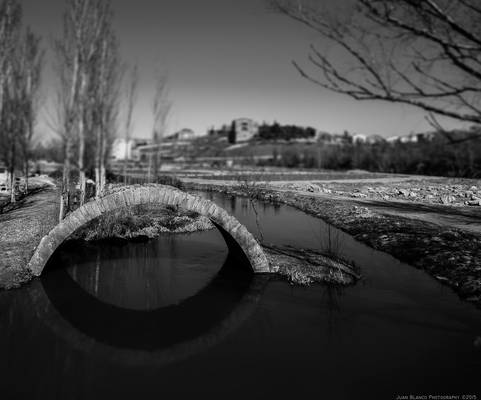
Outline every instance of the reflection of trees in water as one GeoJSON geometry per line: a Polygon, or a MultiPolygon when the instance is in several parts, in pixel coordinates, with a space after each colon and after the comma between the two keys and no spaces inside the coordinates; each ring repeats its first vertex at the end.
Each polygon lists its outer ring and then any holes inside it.
{"type": "Polygon", "coordinates": [[[180,240],[173,235],[164,235],[161,240],[141,244],[129,243],[118,244],[70,242],[65,245],[62,250],[53,255],[59,262],[49,263],[49,270],[66,266],[72,278],[91,294],[109,303],[132,309],[149,309],[179,301],[190,293],[200,289],[216,274],[221,263],[227,253],[222,243],[217,243],[217,231],[207,232],[213,243],[194,240],[180,240]],[[202,260],[212,260],[204,265],[202,260]]]}
{"type": "Polygon", "coordinates": [[[337,317],[341,314],[341,298],[344,294],[344,288],[339,286],[326,284],[322,286],[321,301],[321,309],[326,311],[326,316],[327,322],[326,324],[327,334],[330,339],[335,338],[336,325],[336,321],[337,317]]]}
{"type": "Polygon", "coordinates": [[[279,215],[280,214],[281,206],[279,203],[276,202],[272,204],[274,210],[274,214],[277,215],[279,215]]]}
{"type": "Polygon", "coordinates": [[[237,206],[236,208],[237,203],[236,198],[237,197],[232,196],[230,198],[230,210],[234,215],[236,211],[237,206]]]}
{"type": "Polygon", "coordinates": [[[320,225],[321,234],[320,235],[320,250],[327,255],[338,257],[342,256],[344,245],[345,247],[344,241],[341,237],[341,233],[330,225],[324,223],[320,225]]]}
{"type": "Polygon", "coordinates": [[[162,364],[189,357],[212,346],[222,340],[226,335],[239,327],[253,312],[264,288],[270,278],[266,275],[254,276],[249,266],[238,264],[238,258],[229,255],[221,269],[209,284],[194,295],[177,304],[159,308],[155,310],[131,310],[107,304],[91,295],[78,285],[66,271],[66,267],[51,270],[32,287],[30,301],[34,299],[34,313],[58,335],[67,339],[75,348],[84,349],[101,358],[105,357],[135,365],[149,363],[162,364]]]}

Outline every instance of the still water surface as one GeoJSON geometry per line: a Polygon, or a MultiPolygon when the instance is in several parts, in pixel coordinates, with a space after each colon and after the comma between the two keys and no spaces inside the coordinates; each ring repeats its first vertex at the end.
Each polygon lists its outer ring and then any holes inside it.
{"type": "Polygon", "coordinates": [[[355,286],[339,290],[316,284],[307,288],[293,287],[283,281],[250,275],[248,266],[237,264],[231,259],[221,236],[216,230],[188,235],[166,236],[148,243],[67,245],[57,251],[43,277],[20,290],[0,293],[0,398],[12,399],[191,398],[255,398],[395,399],[397,395],[462,394],[481,394],[481,312],[471,305],[461,302],[454,293],[424,273],[368,248],[322,222],[291,208],[257,204],[254,211],[249,201],[210,194],[203,194],[234,214],[250,231],[267,243],[335,250],[356,262],[365,278],[355,286]]]}

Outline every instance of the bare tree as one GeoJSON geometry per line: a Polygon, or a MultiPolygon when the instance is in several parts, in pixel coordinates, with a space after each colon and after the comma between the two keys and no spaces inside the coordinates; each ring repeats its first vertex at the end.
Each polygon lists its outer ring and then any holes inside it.
{"type": "Polygon", "coordinates": [[[70,70],[63,62],[65,62],[59,56],[58,73],[60,77],[60,83],[56,94],[54,115],[51,119],[50,124],[53,129],[61,139],[63,156],[63,166],[62,189],[60,198],[59,221],[61,221],[66,213],[70,208],[71,186],[71,174],[74,155],[74,117],[75,82],[71,81],[70,70]]]}
{"type": "Polygon", "coordinates": [[[118,44],[114,33],[110,24],[112,21],[107,21],[109,25],[106,29],[106,33],[102,37],[101,43],[96,61],[93,66],[96,71],[93,75],[91,82],[91,90],[92,94],[91,111],[94,126],[96,142],[95,172],[96,190],[96,198],[100,197],[104,190],[106,178],[106,163],[111,143],[117,128],[118,105],[121,77],[121,69],[119,65],[118,44]]]}
{"type": "Polygon", "coordinates": [[[15,0],[4,0],[0,6],[0,152],[0,156],[7,166],[8,176],[7,183],[9,186],[11,194],[11,201],[15,203],[14,175],[17,158],[17,139],[16,135],[18,127],[18,119],[15,112],[15,75],[14,77],[17,45],[20,35],[22,15],[22,10],[20,4],[15,0]]]}
{"type": "Polygon", "coordinates": [[[38,107],[38,96],[40,85],[43,57],[43,51],[40,46],[40,38],[28,28],[23,40],[23,44],[20,48],[20,56],[19,68],[21,72],[21,76],[19,80],[19,95],[21,99],[21,115],[23,118],[23,127],[19,138],[23,157],[25,180],[25,192],[28,192],[29,182],[28,178],[29,174],[29,166],[32,142],[38,107]]]}
{"type": "Polygon", "coordinates": [[[352,5],[341,12],[332,13],[317,0],[270,0],[275,9],[317,31],[324,42],[333,45],[330,52],[315,45],[311,45],[308,65],[301,65],[294,60],[294,65],[303,77],[316,84],[331,91],[348,95],[357,100],[379,100],[410,105],[426,111],[433,126],[440,127],[435,117],[442,116],[476,124],[481,124],[481,6],[478,0],[351,0],[352,5]]]}
{"type": "MultiPolygon", "coordinates": [[[[161,164],[161,144],[166,129],[168,117],[171,110],[172,104],[169,98],[168,81],[166,74],[157,74],[155,91],[152,105],[153,119],[153,127],[152,136],[154,148],[153,157],[153,175],[155,180],[157,181],[161,164]]],[[[149,175],[151,168],[152,164],[149,168],[149,175]]]]}
{"type": "Polygon", "coordinates": [[[17,0],[4,0],[0,6],[0,142],[1,156],[7,164],[9,175],[9,184],[12,204],[16,199],[15,171],[23,163],[25,175],[25,190],[28,191],[28,182],[30,150],[36,114],[36,95],[39,89],[42,60],[42,52],[40,48],[40,39],[29,28],[22,36],[22,9],[17,0]]]}
{"type": "MultiPolygon", "coordinates": [[[[110,33],[112,11],[110,1],[94,0],[67,0],[67,7],[64,17],[64,30],[62,39],[56,42],[56,47],[61,73],[61,87],[64,92],[61,96],[65,105],[64,109],[65,115],[63,119],[65,128],[66,146],[66,161],[64,169],[64,185],[68,187],[70,171],[70,158],[73,146],[77,146],[77,167],[79,172],[80,204],[84,204],[86,197],[86,149],[87,141],[91,139],[88,135],[93,135],[92,114],[88,112],[92,101],[89,95],[94,75],[97,71],[93,66],[101,56],[106,38],[110,33]]],[[[63,198],[68,197],[68,189],[64,189],[63,198]]]]}
{"type": "Polygon", "coordinates": [[[131,72],[130,76],[129,85],[127,92],[127,108],[125,124],[125,145],[124,166],[123,170],[124,180],[124,184],[127,184],[127,169],[129,153],[129,143],[132,131],[132,121],[135,104],[137,100],[138,90],[138,68],[136,64],[131,72]]]}

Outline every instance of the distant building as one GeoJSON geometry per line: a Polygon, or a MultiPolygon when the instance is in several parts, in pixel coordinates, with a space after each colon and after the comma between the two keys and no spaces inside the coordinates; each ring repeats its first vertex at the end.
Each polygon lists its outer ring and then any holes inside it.
{"type": "Polygon", "coordinates": [[[398,136],[391,136],[393,137],[389,137],[385,140],[390,143],[395,143],[400,141],[400,137],[398,136]]]}
{"type": "Polygon", "coordinates": [[[130,160],[134,159],[134,150],[138,147],[144,145],[150,144],[152,140],[146,139],[129,139],[128,141],[124,138],[117,138],[112,142],[111,155],[112,160],[126,160],[124,159],[130,160]]]}
{"type": "Polygon", "coordinates": [[[366,139],[366,143],[370,144],[385,143],[387,139],[379,135],[368,135],[366,139]]]}
{"type": "Polygon", "coordinates": [[[400,139],[399,139],[401,143],[417,143],[419,140],[417,135],[413,133],[409,134],[410,135],[400,137],[400,139]]]}
{"type": "Polygon", "coordinates": [[[419,133],[416,135],[418,140],[418,142],[429,142],[433,141],[436,137],[436,133],[434,132],[426,132],[422,133],[419,133]]]}
{"type": "Polygon", "coordinates": [[[0,164],[0,185],[8,183],[7,182],[7,178],[8,174],[6,166],[2,164],[0,164]]]}
{"type": "Polygon", "coordinates": [[[353,142],[353,137],[347,131],[343,131],[345,132],[341,135],[337,134],[332,135],[331,145],[332,144],[341,145],[345,145],[352,144],[353,142]]]}
{"type": "Polygon", "coordinates": [[[240,118],[233,121],[233,129],[235,133],[235,143],[239,143],[248,141],[252,139],[259,131],[259,126],[256,122],[251,119],[247,118],[240,118]]]}
{"type": "Polygon", "coordinates": [[[180,141],[191,141],[195,139],[195,133],[193,130],[189,129],[181,129],[183,130],[179,131],[177,135],[178,135],[177,139],[180,141]]]}
{"type": "Polygon", "coordinates": [[[352,142],[355,143],[365,143],[367,140],[367,136],[362,134],[356,134],[352,136],[352,142]]]}
{"type": "Polygon", "coordinates": [[[189,142],[195,139],[196,136],[194,131],[190,129],[183,129],[166,138],[166,140],[184,142],[189,142]]]}

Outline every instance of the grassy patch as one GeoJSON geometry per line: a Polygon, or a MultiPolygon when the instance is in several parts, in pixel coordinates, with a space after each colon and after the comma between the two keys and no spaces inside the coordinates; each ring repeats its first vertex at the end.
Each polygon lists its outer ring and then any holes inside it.
{"type": "Polygon", "coordinates": [[[209,220],[192,211],[184,211],[175,207],[157,207],[141,205],[129,208],[124,208],[107,213],[89,223],[77,231],[72,235],[71,239],[91,241],[97,240],[120,239],[128,240],[139,238],[154,238],[163,233],[180,233],[211,229],[212,227],[209,220]]]}

